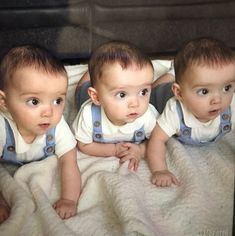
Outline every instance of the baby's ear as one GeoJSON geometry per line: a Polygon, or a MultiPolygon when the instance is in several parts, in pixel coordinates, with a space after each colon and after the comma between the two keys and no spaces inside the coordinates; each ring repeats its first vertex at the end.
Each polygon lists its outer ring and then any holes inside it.
{"type": "Polygon", "coordinates": [[[172,90],[176,98],[181,101],[182,100],[181,91],[180,85],[176,83],[173,83],[172,86],[172,90]]]}
{"type": "Polygon", "coordinates": [[[95,88],[91,87],[88,88],[88,93],[91,99],[94,104],[99,106],[100,104],[97,90],[95,88]]]}
{"type": "Polygon", "coordinates": [[[6,97],[5,93],[1,90],[0,91],[0,108],[1,110],[5,110],[6,108],[6,97]]]}

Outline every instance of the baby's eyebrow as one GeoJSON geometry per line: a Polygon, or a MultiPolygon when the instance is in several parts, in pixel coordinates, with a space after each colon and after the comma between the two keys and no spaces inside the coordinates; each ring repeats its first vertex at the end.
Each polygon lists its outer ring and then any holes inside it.
{"type": "Polygon", "coordinates": [[[62,96],[66,96],[66,92],[61,92],[63,93],[58,93],[58,95],[62,96]]]}
{"type": "Polygon", "coordinates": [[[22,96],[32,96],[32,97],[36,96],[40,94],[39,92],[29,92],[25,91],[27,92],[23,92],[19,95],[22,96]]]}
{"type": "Polygon", "coordinates": [[[205,88],[210,86],[214,84],[212,83],[206,83],[202,84],[195,84],[191,87],[196,88],[205,88]]]}
{"type": "Polygon", "coordinates": [[[235,78],[230,81],[228,82],[235,83],[235,78]]]}

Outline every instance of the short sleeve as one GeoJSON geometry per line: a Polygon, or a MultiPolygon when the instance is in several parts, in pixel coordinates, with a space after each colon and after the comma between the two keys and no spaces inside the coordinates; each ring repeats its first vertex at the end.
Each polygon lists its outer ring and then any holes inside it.
{"type": "Polygon", "coordinates": [[[0,128],[1,132],[0,137],[0,156],[2,156],[3,149],[5,145],[6,141],[6,136],[5,127],[5,123],[4,119],[0,114],[0,128]]]}
{"type": "Polygon", "coordinates": [[[55,134],[55,144],[56,142],[55,150],[55,154],[59,157],[60,157],[71,150],[76,146],[76,140],[71,130],[65,120],[63,116],[60,121],[56,127],[55,134]]]}
{"type": "Polygon", "coordinates": [[[86,144],[94,142],[93,141],[92,135],[93,131],[92,120],[91,107],[91,103],[92,102],[88,101],[86,102],[85,102],[76,117],[72,125],[72,128],[75,135],[75,138],[79,141],[86,144]]]}
{"type": "Polygon", "coordinates": [[[164,132],[170,137],[179,132],[180,127],[179,120],[177,113],[176,106],[176,101],[174,97],[173,97],[167,102],[164,110],[157,120],[158,125],[159,125],[164,132]]]}
{"type": "Polygon", "coordinates": [[[155,127],[157,118],[159,115],[158,111],[157,111],[153,105],[149,104],[149,107],[144,117],[145,129],[145,135],[147,139],[150,137],[151,133],[154,128],[155,127]]]}
{"type": "Polygon", "coordinates": [[[231,111],[232,115],[231,119],[232,125],[232,129],[234,129],[235,127],[235,92],[232,99],[231,105],[230,108],[231,106],[231,111]]]}

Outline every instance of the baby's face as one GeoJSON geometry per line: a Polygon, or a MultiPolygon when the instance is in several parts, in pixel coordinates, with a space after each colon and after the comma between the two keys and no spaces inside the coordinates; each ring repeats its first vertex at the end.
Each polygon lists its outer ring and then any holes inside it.
{"type": "Polygon", "coordinates": [[[141,69],[135,66],[129,67],[126,69],[122,68],[119,63],[117,63],[110,65],[106,66],[105,70],[95,88],[98,94],[99,101],[105,112],[107,116],[112,123],[116,125],[122,125],[132,122],[145,113],[148,108],[149,101],[151,89],[151,84],[153,81],[153,70],[151,66],[147,65],[142,68],[141,69]]]}
{"type": "Polygon", "coordinates": [[[232,98],[234,94],[235,84],[235,63],[230,63],[230,64],[218,66],[211,67],[205,66],[194,66],[187,70],[183,76],[181,85],[180,83],[181,91],[182,101],[189,111],[191,111],[196,118],[202,122],[207,122],[214,119],[219,115],[230,105],[232,98]]]}
{"type": "Polygon", "coordinates": [[[61,119],[64,107],[67,88],[67,78],[61,75],[52,74],[29,67],[27,67],[16,71],[11,81],[4,92],[6,96],[6,106],[16,124],[19,131],[26,142],[32,142],[36,136],[44,134],[52,127],[56,126],[61,119]]]}

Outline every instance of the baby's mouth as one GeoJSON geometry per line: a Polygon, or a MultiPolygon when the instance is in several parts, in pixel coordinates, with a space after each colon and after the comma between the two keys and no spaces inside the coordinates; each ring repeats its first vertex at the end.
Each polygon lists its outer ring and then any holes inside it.
{"type": "Polygon", "coordinates": [[[209,114],[212,115],[218,115],[220,113],[220,109],[217,109],[209,111],[209,114]]]}
{"type": "Polygon", "coordinates": [[[128,116],[128,118],[136,118],[138,115],[138,113],[130,113],[128,116]]]}
{"type": "Polygon", "coordinates": [[[39,127],[43,129],[48,129],[50,125],[49,123],[42,123],[44,124],[39,124],[39,127]]]}

